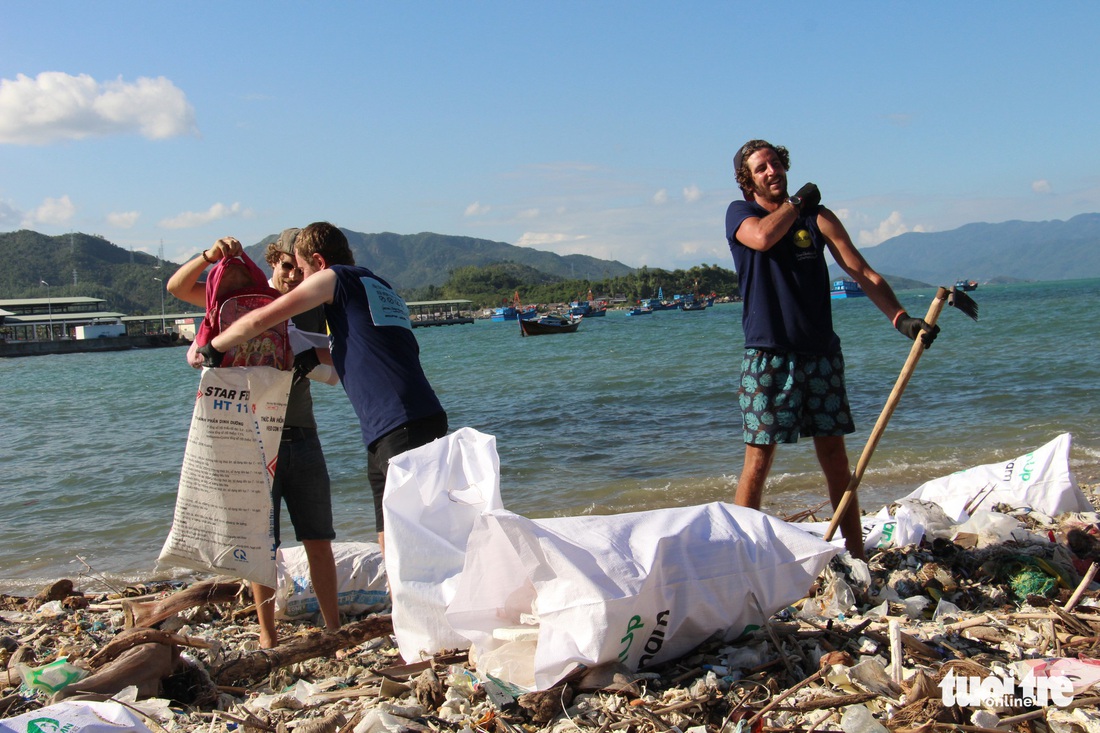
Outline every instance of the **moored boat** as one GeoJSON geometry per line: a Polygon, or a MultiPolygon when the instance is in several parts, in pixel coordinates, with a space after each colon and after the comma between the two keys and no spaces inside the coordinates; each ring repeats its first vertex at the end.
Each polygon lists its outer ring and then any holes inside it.
{"type": "Polygon", "coordinates": [[[555,313],[551,313],[536,319],[520,320],[521,336],[546,335],[560,333],[571,333],[576,331],[582,321],[582,317],[566,317],[555,313]]]}
{"type": "Polygon", "coordinates": [[[961,279],[955,282],[955,289],[966,291],[972,291],[978,289],[978,282],[975,280],[969,280],[961,279]]]}
{"type": "Polygon", "coordinates": [[[679,301],[681,310],[686,311],[704,311],[708,305],[706,299],[692,295],[683,296],[679,301]]]}
{"type": "Polygon", "coordinates": [[[601,301],[593,302],[590,300],[580,300],[571,302],[569,312],[570,316],[589,318],[606,316],[607,308],[606,303],[601,301]]]}
{"type": "Polygon", "coordinates": [[[538,316],[536,306],[530,305],[525,307],[521,305],[518,292],[516,290],[511,304],[506,299],[501,307],[494,309],[490,319],[493,322],[515,321],[518,320],[522,321],[532,319],[538,316]]]}
{"type": "Polygon", "coordinates": [[[839,299],[859,297],[867,297],[858,283],[854,281],[845,279],[839,279],[832,282],[830,297],[833,299],[839,299]]]}

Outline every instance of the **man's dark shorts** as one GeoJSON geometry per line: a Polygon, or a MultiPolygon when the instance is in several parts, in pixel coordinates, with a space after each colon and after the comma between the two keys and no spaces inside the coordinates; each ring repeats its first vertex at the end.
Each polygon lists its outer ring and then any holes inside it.
{"type": "Polygon", "coordinates": [[[386,473],[390,459],[406,451],[429,443],[446,435],[448,428],[447,416],[444,411],[435,415],[411,421],[375,440],[368,448],[368,478],[371,486],[374,504],[376,531],[384,532],[382,501],[386,480],[386,473]]]}
{"type": "Polygon", "coordinates": [[[298,540],[331,540],[335,538],[332,516],[330,479],[317,431],[313,428],[285,427],[282,433],[276,472],[272,487],[272,495],[274,507],[274,526],[276,545],[280,539],[279,515],[281,501],[285,502],[298,540]]]}
{"type": "Polygon", "coordinates": [[[855,432],[844,381],[844,360],[841,352],[826,356],[773,352],[747,348],[743,360],[738,395],[743,417],[744,440],[746,444],[761,445],[797,442],[799,437],[840,436],[855,432]]]}

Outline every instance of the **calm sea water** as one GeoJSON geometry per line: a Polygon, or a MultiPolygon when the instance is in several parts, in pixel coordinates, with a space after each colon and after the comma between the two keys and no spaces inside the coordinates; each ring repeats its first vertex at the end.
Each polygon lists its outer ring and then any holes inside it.
{"type": "MultiPolygon", "coordinates": [[[[521,338],[514,322],[417,329],[424,365],[447,410],[452,429],[466,425],[496,436],[502,469],[501,489],[505,508],[532,517],[621,512],[731,499],[743,456],[735,383],[742,349],[741,304],[725,304],[695,314],[672,311],[631,319],[619,311],[584,323],[578,333],[550,338],[521,338]]],[[[76,579],[80,587],[103,591],[89,576],[99,575],[115,583],[152,579],[156,557],[169,529],[198,374],[185,365],[183,348],[0,359],[0,426],[0,592],[32,593],[61,576],[76,579]]],[[[1096,397],[1100,376],[1100,345],[1095,326],[1100,280],[981,287],[971,294],[981,307],[979,323],[945,308],[938,342],[923,357],[870,463],[860,489],[864,509],[872,511],[931,479],[954,471],[1017,456],[1067,431],[1074,435],[1072,466],[1079,483],[1100,481],[1100,416],[1096,397]]],[[[857,431],[847,442],[854,465],[906,359],[909,345],[868,300],[834,301],[835,322],[844,346],[857,431]]],[[[314,386],[316,411],[333,482],[338,538],[349,541],[374,540],[373,514],[357,422],[340,387],[314,386]]],[[[810,443],[780,448],[765,499],[765,509],[781,516],[817,504],[826,496],[810,443]]],[[[911,313],[924,315],[932,290],[899,293],[911,313]]],[[[284,534],[293,532],[284,514],[284,534]]]]}

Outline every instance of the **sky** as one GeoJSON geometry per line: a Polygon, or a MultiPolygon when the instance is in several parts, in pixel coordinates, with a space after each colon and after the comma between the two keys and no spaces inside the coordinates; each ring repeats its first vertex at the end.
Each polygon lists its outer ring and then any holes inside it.
{"type": "Polygon", "coordinates": [[[726,208],[737,192],[731,156],[748,139],[763,138],[791,150],[790,190],[812,180],[873,265],[873,246],[906,231],[946,231],[972,222],[1041,221],[1100,211],[1100,75],[1096,48],[1100,3],[1074,2],[718,2],[510,1],[388,2],[73,2],[0,0],[0,230],[98,234],[117,245],[183,263],[222,236],[235,236],[247,246],[289,227],[324,220],[353,231],[460,235],[668,270],[712,263],[733,268],[723,228],[726,208]]]}

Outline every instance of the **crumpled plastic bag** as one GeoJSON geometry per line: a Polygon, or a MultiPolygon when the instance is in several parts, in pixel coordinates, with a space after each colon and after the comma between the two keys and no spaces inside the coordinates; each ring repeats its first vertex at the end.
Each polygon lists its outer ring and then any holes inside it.
{"type": "Polygon", "coordinates": [[[40,667],[32,667],[22,664],[17,665],[17,669],[23,681],[22,687],[27,691],[40,692],[47,695],[52,695],[89,675],[88,671],[67,662],[67,657],[61,657],[56,660],[40,667]]]}

